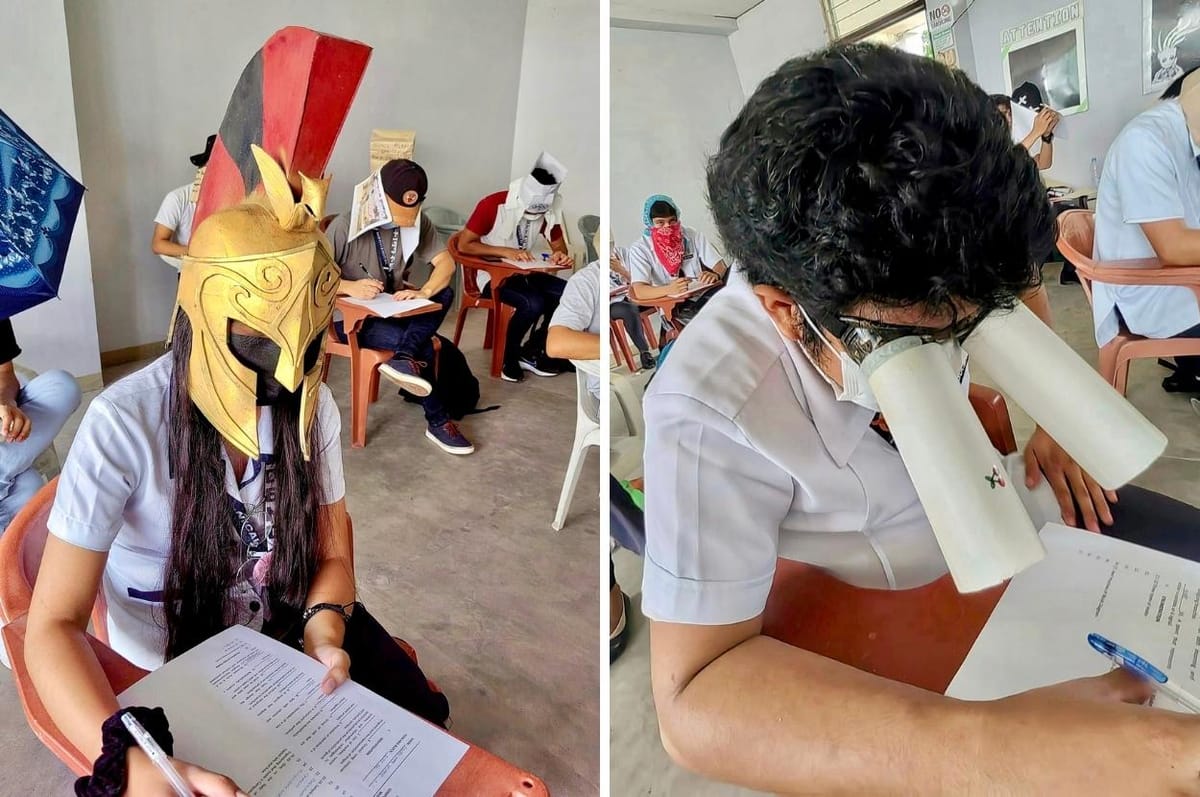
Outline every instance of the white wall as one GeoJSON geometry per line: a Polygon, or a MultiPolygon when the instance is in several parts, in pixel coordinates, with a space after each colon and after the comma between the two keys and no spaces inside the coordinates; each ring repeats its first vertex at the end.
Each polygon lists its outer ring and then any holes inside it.
{"type": "Polygon", "coordinates": [[[569,174],[562,190],[570,240],[579,252],[585,247],[576,225],[581,214],[600,214],[600,15],[597,0],[529,0],[526,14],[511,170],[512,176],[527,173],[540,152],[546,149],[566,165],[569,174]]]}
{"type": "MultiPolygon", "coordinates": [[[[1130,119],[1153,104],[1156,95],[1143,95],[1141,87],[1141,58],[1142,20],[1141,3],[1133,0],[1088,0],[1084,4],[1084,29],[1089,100],[1089,110],[1085,113],[1067,117],[1062,124],[1067,140],[1055,140],[1055,162],[1049,173],[1062,182],[1082,186],[1092,186],[1091,159],[1098,158],[1101,163],[1113,139],[1130,119]]],[[[1006,0],[1006,2],[976,2],[971,6],[967,19],[955,28],[956,38],[960,37],[962,28],[968,27],[974,54],[974,78],[988,93],[1001,93],[1005,91],[1001,53],[1001,31],[1064,5],[1064,0],[1006,0]]]]}
{"type": "Polygon", "coordinates": [[[645,198],[658,192],[672,196],[680,204],[683,223],[717,238],[707,206],[704,177],[707,158],[716,151],[720,135],[745,101],[728,41],[724,36],[615,28],[611,30],[611,190],[612,224],[617,243],[624,246],[637,239],[642,231],[641,215],[645,198]]]}
{"type": "MultiPolygon", "coordinates": [[[[12,0],[5,4],[4,21],[0,26],[0,49],[9,67],[0,72],[0,107],[75,178],[81,176],[63,0],[12,0]]],[[[96,190],[85,194],[84,206],[79,213],[66,262],[60,300],[51,300],[12,319],[16,335],[23,352],[19,362],[40,372],[54,367],[65,368],[77,377],[98,375],[100,370],[86,208],[99,204],[96,190]]]]}
{"type": "Polygon", "coordinates": [[[820,0],[764,0],[737,19],[737,30],[728,37],[744,95],[749,97],[761,81],[783,63],[793,57],[825,47],[828,42],[826,24],[820,0]]]}
{"type": "MultiPolygon", "coordinates": [[[[142,0],[68,1],[67,17],[85,183],[91,188],[89,216],[101,349],[105,351],[163,340],[176,289],[176,274],[148,251],[154,215],[165,192],[191,180],[193,170],[187,159],[219,125],[234,86],[245,64],[275,30],[298,24],[372,45],[374,51],[329,167],[335,178],[328,207],[331,212],[348,209],[351,186],[366,176],[370,128],[411,128],[417,131],[415,158],[427,169],[431,182],[429,202],[469,213],[481,196],[506,187],[510,179],[526,0],[358,0],[354,4],[312,0],[211,0],[205,3],[149,3],[142,0]]],[[[43,65],[21,70],[23,81],[67,59],[46,54],[39,30],[36,36],[16,34],[13,39],[37,41],[37,52],[19,60],[6,51],[12,63],[43,65]]],[[[582,180],[575,184],[577,201],[583,201],[582,180]]]]}

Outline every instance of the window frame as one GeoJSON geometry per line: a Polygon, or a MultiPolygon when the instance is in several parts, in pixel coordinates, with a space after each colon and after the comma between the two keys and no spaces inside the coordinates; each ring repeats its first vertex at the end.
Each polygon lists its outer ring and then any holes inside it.
{"type": "MultiPolygon", "coordinates": [[[[917,13],[926,14],[926,0],[913,0],[905,5],[881,17],[849,34],[836,36],[831,41],[836,44],[846,44],[859,42],[904,19],[917,13]]],[[[827,29],[831,32],[836,32],[837,28],[832,9],[832,0],[821,0],[821,6],[825,17],[827,29]]]]}

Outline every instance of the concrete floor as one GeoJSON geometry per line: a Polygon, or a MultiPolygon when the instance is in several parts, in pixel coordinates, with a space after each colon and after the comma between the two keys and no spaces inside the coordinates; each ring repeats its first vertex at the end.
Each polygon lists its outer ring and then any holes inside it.
{"type": "MultiPolygon", "coordinates": [[[[615,554],[617,579],[632,599],[634,608],[630,618],[632,630],[627,650],[611,668],[610,703],[611,730],[610,734],[611,794],[624,796],[651,795],[658,797],[731,797],[758,793],[700,779],[672,764],[660,745],[649,685],[649,648],[646,622],[640,613],[641,559],[621,550],[615,554]]],[[[1167,372],[1152,361],[1143,360],[1133,363],[1127,395],[1132,402],[1170,438],[1166,454],[1135,483],[1200,507],[1200,419],[1193,411],[1185,394],[1166,394],[1159,385],[1167,372]]],[[[1090,363],[1097,363],[1097,353],[1089,307],[1079,286],[1058,286],[1058,265],[1046,268],[1046,278],[1057,332],[1090,363]]],[[[1011,401],[1009,407],[1019,444],[1028,439],[1035,425],[1011,401]]],[[[986,375],[971,371],[974,381],[987,383],[986,375]]]]}
{"type": "MultiPolygon", "coordinates": [[[[385,626],[414,645],[425,673],[437,681],[451,702],[455,733],[542,777],[555,796],[596,795],[599,787],[599,586],[598,457],[590,455],[563,532],[550,529],[574,432],[575,377],[529,378],[518,386],[487,376],[490,352],[481,351],[483,313],[470,313],[462,345],[483,392],[481,406],[502,403],[502,410],[469,417],[461,424],[478,449],[471,457],[453,457],[425,440],[422,410],[385,389],[369,414],[367,447],[349,448],[348,361],[335,357],[329,381],[341,408],[348,507],[354,521],[359,598],[385,626]]],[[[9,671],[0,667],[0,795],[70,794],[72,776],[29,731],[9,671]]],[[[83,408],[58,438],[58,453],[66,453],[83,408]]],[[[107,384],[141,365],[136,363],[104,373],[107,384]]]]}

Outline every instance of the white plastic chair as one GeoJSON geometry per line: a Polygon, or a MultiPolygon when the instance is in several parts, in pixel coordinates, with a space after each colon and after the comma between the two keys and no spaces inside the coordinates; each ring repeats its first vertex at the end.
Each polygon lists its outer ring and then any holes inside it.
{"type": "Polygon", "coordinates": [[[627,374],[620,372],[619,367],[610,369],[610,393],[617,403],[623,415],[630,436],[637,438],[645,438],[645,425],[642,407],[642,400],[643,390],[627,374]]]}
{"type": "Polygon", "coordinates": [[[571,360],[576,368],[577,396],[577,419],[575,437],[552,528],[559,531],[563,528],[588,448],[594,446],[598,447],[601,443],[601,428],[597,417],[592,416],[587,381],[589,375],[599,379],[601,375],[601,366],[599,361],[571,360]]]}

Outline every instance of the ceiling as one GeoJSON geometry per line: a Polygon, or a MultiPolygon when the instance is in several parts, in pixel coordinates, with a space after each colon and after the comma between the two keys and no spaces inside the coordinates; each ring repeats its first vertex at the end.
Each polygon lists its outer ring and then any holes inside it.
{"type": "Polygon", "coordinates": [[[762,0],[625,0],[619,4],[631,11],[637,10],[663,13],[713,16],[729,18],[737,18],[758,4],[762,0]]]}

